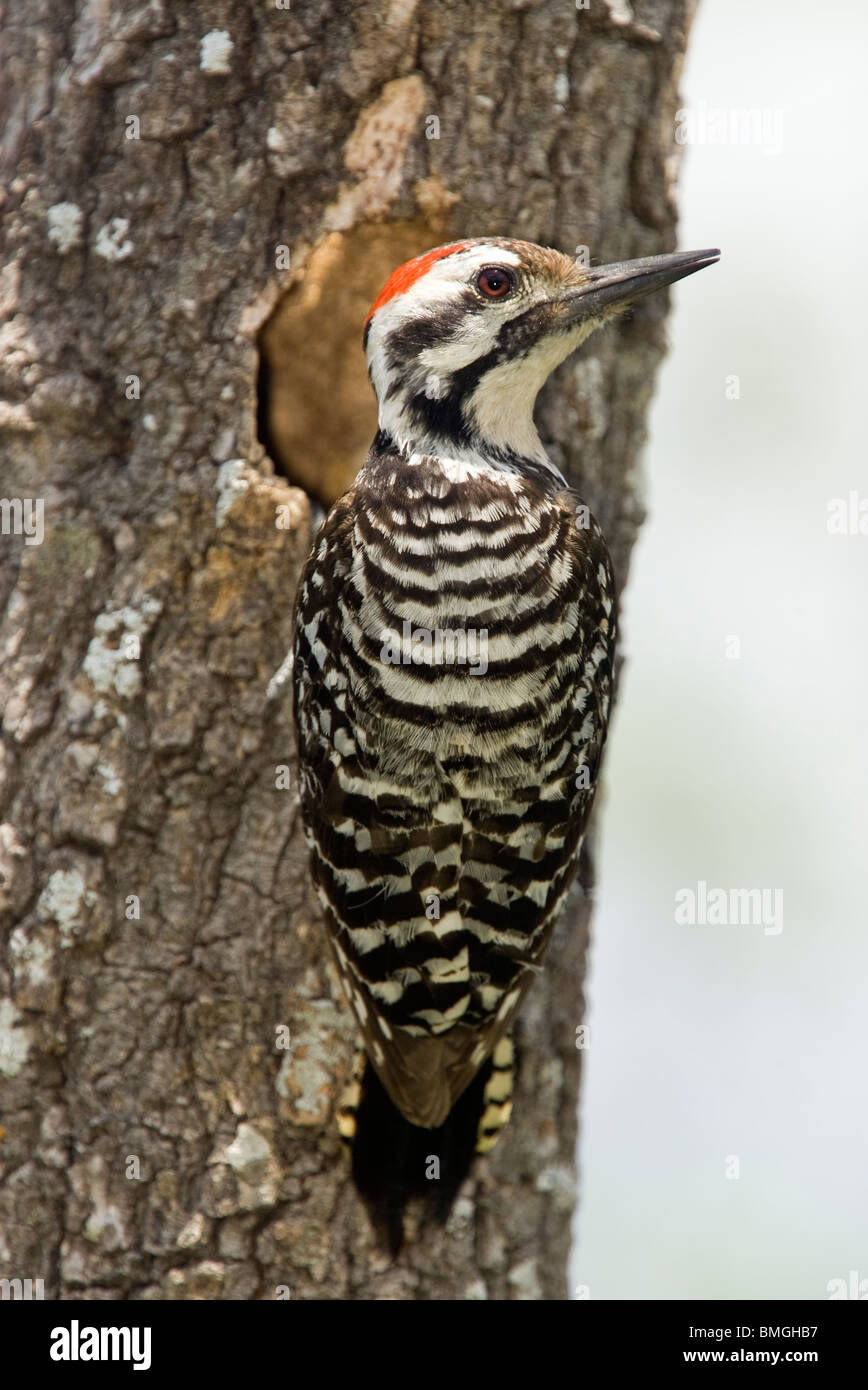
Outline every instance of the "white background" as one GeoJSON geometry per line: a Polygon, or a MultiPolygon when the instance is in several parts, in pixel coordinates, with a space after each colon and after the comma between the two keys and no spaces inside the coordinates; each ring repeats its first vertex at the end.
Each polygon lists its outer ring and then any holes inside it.
{"type": "Polygon", "coordinates": [[[681,173],[679,248],[721,246],[723,261],[674,288],[670,354],[659,379],[645,461],[649,515],[631,569],[621,628],[627,662],[608,750],[589,990],[591,1036],[581,1107],[581,1186],[571,1278],[594,1298],[827,1298],[829,1280],[868,1274],[868,535],[829,535],[827,504],[855,489],[868,500],[868,357],[866,353],[868,8],[855,1],[707,0],[699,8],[682,83],[682,105],[781,111],[783,150],[733,144],[688,146],[681,173]],[[783,889],[783,931],[775,937],[756,925],[677,926],[674,893],[702,879],[714,887],[783,889]],[[726,378],[739,377],[740,399],[726,399],[726,378]],[[725,656],[730,636],[740,639],[741,659],[725,656]],[[740,1178],[725,1177],[729,1155],[739,1158],[740,1178]]]}

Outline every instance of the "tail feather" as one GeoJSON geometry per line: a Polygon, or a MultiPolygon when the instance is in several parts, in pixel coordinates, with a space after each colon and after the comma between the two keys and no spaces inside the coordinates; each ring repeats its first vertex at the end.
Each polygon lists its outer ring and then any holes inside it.
{"type": "Polygon", "coordinates": [[[482,1112],[479,1121],[476,1144],[476,1152],[483,1155],[491,1151],[511,1116],[515,1067],[515,1056],[512,1036],[507,1032],[499,1041],[492,1055],[490,1068],[484,1091],[482,1112]]]}
{"type": "Polygon", "coordinates": [[[409,1200],[422,1199],[430,1218],[445,1224],[459,1188],[470,1170],[475,1154],[491,1150],[509,1117],[511,1106],[513,1058],[511,1038],[502,1037],[494,1052],[456,1102],[443,1124],[430,1130],[409,1123],[391,1102],[371,1063],[360,1049],[338,1112],[340,1134],[352,1148],[353,1180],[369,1211],[373,1224],[394,1256],[398,1253],[404,1240],[404,1211],[409,1200]]]}

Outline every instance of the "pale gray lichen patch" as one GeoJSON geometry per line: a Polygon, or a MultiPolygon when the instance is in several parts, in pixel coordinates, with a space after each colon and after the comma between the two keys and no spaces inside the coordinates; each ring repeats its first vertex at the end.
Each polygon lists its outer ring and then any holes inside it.
{"type": "Polygon", "coordinates": [[[17,827],[10,822],[5,822],[0,825],[0,909],[10,909],[13,905],[13,889],[19,874],[28,868],[28,851],[19,836],[17,827]]]}
{"type": "Polygon", "coordinates": [[[200,38],[200,69],[210,75],[226,75],[230,73],[231,69],[229,60],[234,46],[228,30],[211,30],[200,38]]]}
{"type": "Polygon", "coordinates": [[[110,762],[105,761],[97,764],[97,771],[103,780],[104,790],[110,797],[119,795],[123,787],[123,782],[117,770],[110,762]]]}
{"type": "Polygon", "coordinates": [[[534,1256],[517,1264],[509,1271],[508,1282],[512,1288],[516,1290],[516,1296],[519,1301],[534,1301],[542,1299],[542,1292],[538,1277],[537,1260],[534,1256]]]}
{"type": "Polygon", "coordinates": [[[235,1139],[225,1147],[222,1157],[240,1175],[255,1178],[261,1168],[271,1157],[271,1149],[264,1137],[249,1123],[241,1123],[238,1128],[235,1139]]]}
{"type": "Polygon", "coordinates": [[[29,1031],[20,1022],[20,1015],[9,999],[0,1000],[0,1072],[10,1077],[18,1075],[28,1057],[31,1041],[29,1031]]]}
{"type": "Polygon", "coordinates": [[[466,1196],[461,1196],[454,1203],[447,1222],[447,1231],[453,1235],[458,1236],[471,1228],[475,1214],[475,1203],[466,1196]]]}
{"type": "Polygon", "coordinates": [[[82,669],[96,690],[102,693],[114,693],[124,698],[129,698],[139,692],[141,680],[138,658],[128,654],[139,647],[129,639],[140,639],[147,634],[162,609],[161,602],[151,597],[145,597],[137,609],[127,606],[117,611],[99,614],[94,623],[94,633],[85,656],[82,669]]]}
{"type": "Polygon", "coordinates": [[[11,933],[9,939],[9,947],[16,984],[24,984],[30,989],[37,989],[51,982],[52,975],[51,968],[54,956],[50,946],[42,937],[31,935],[22,927],[17,927],[11,933]]]}
{"type": "MultiPolygon", "coordinates": [[[[234,1171],[238,1180],[238,1199],[230,1205],[232,1210],[252,1210],[272,1205],[276,1199],[279,1186],[279,1172],[276,1160],[270,1145],[264,1136],[253,1125],[245,1122],[238,1125],[234,1139],[208,1161],[213,1165],[226,1165],[234,1171]]],[[[222,1215],[230,1215],[230,1206],[224,1199],[222,1215]]]]}
{"type": "Polygon", "coordinates": [[[62,935],[71,935],[78,923],[85,896],[85,880],[78,870],[56,870],[50,877],[37,902],[37,913],[44,920],[49,918],[55,920],[60,928],[62,935]]]}
{"type": "Polygon", "coordinates": [[[215,519],[218,527],[223,526],[231,509],[237,500],[249,491],[250,482],[244,475],[244,460],[236,458],[226,461],[218,470],[216,482],[218,496],[215,519]]]}
{"type": "Polygon", "coordinates": [[[43,921],[55,921],[60,930],[60,948],[67,949],[72,946],[77,935],[84,927],[86,918],[98,899],[97,894],[92,888],[87,888],[82,874],[76,869],[59,869],[52,873],[37,902],[37,916],[43,921]]]}
{"type": "Polygon", "coordinates": [[[335,1059],[337,1038],[343,1034],[346,1022],[332,1002],[327,1000],[310,1000],[297,1009],[293,1027],[293,1046],[283,1059],[275,1082],[278,1093],[288,1104],[291,1122],[301,1125],[323,1125],[328,1118],[335,1087],[335,1059]]]}
{"type": "Polygon", "coordinates": [[[76,203],[66,201],[55,204],[47,209],[48,239],[55,244],[59,253],[64,255],[82,242],[82,226],[83,216],[82,211],[76,203]]]}
{"type": "Polygon", "coordinates": [[[553,1164],[544,1168],[536,1179],[535,1186],[536,1191],[553,1196],[556,1209],[563,1211],[571,1211],[575,1202],[575,1174],[565,1165],[553,1164]]]}
{"type": "Polygon", "coordinates": [[[127,218],[115,217],[98,230],[94,246],[95,253],[110,262],[118,262],[127,259],[133,252],[133,242],[126,237],[130,224],[127,218]]]}

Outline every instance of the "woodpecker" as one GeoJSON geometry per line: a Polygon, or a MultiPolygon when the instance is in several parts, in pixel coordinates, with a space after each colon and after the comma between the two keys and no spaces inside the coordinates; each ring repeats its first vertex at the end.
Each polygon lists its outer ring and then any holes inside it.
{"type": "Polygon", "coordinates": [[[718,250],[670,254],[590,268],[553,249],[495,236],[441,245],[396,269],[372,305],[363,333],[369,373],[379,403],[378,432],[354,484],[331,508],[302,573],[296,604],[293,679],[304,823],[333,959],[360,1028],[366,1057],[340,1118],[352,1140],[355,1182],[394,1252],[402,1242],[404,1205],[411,1196],[436,1194],[436,1213],[444,1218],[475,1154],[490,1147],[510,1113],[511,1026],[541,962],[572,878],[594,796],[610,708],[616,633],[616,592],[609,552],[599,525],[547,455],[533,422],[534,400],[547,377],[593,330],[643,297],[718,260],[718,250]]]}

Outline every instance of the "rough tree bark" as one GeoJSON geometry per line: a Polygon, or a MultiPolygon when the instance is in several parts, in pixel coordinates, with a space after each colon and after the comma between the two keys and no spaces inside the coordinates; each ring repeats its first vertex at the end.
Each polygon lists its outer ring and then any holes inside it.
{"type": "MultiPolygon", "coordinates": [[[[588,932],[590,860],[521,1020],[522,1063],[513,1121],[490,1160],[477,1166],[445,1232],[430,1232],[392,1264],[377,1251],[339,1148],[332,1111],[352,1058],[354,1027],[326,958],[298,820],[289,701],[278,672],[288,648],[293,591],[318,513],[357,466],[374,426],[359,340],[364,307],[399,260],[455,235],[506,234],[589,253],[595,263],[674,247],[677,84],[692,0],[511,0],[359,5],[350,0],[194,0],[179,7],[164,0],[10,0],[5,10],[3,356],[0,450],[3,749],[0,767],[0,1090],[0,1277],[44,1278],[47,1298],[563,1298],[573,1196],[582,980],[588,932]]],[[[656,298],[565,365],[542,399],[543,435],[606,529],[622,582],[642,511],[635,469],[663,338],[665,303],[656,298]]]]}

